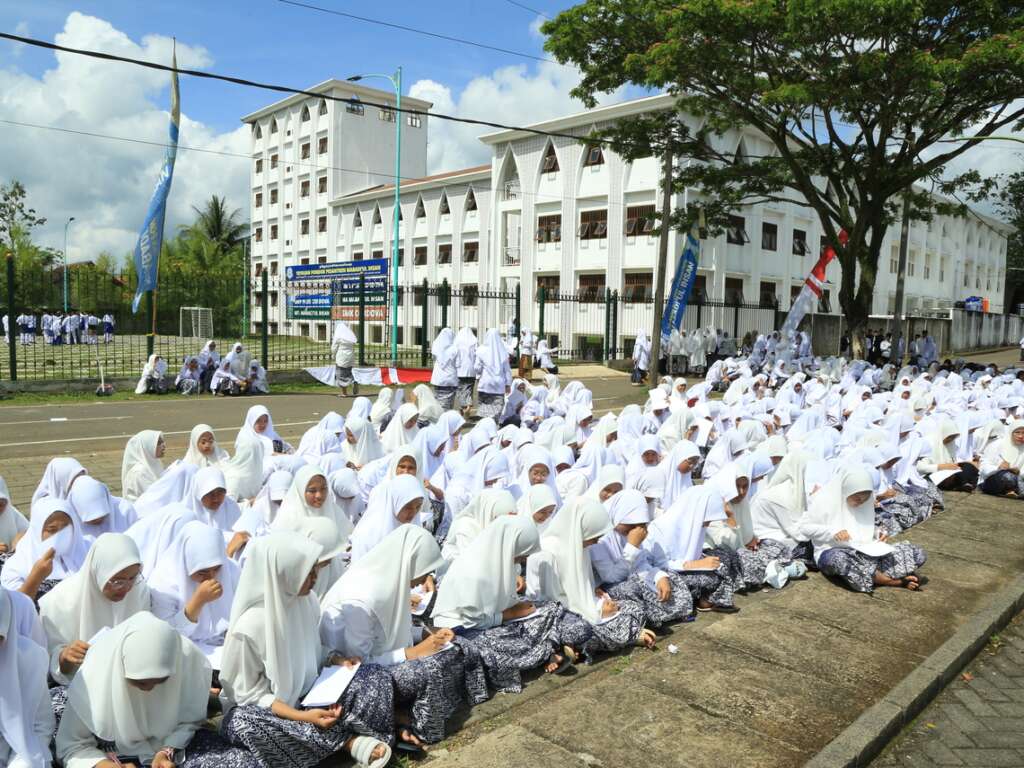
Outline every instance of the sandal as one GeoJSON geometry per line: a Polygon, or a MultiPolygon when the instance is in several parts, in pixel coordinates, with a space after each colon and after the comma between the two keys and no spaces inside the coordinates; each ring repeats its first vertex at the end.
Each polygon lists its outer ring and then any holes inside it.
{"type": "Polygon", "coordinates": [[[350,753],[358,765],[365,768],[384,768],[391,759],[393,750],[387,744],[369,736],[361,735],[355,737],[350,746],[350,753]],[[383,755],[375,760],[372,758],[373,752],[379,747],[383,747],[385,751],[383,755]]]}

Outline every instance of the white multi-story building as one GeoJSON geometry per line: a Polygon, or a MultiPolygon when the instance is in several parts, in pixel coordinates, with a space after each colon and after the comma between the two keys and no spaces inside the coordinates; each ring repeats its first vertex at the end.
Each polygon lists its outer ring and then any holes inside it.
{"type": "MultiPolygon", "coordinates": [[[[402,182],[399,239],[402,285],[447,282],[465,296],[475,291],[521,289],[521,326],[537,328],[537,295],[542,285],[549,296],[559,293],[603,294],[608,288],[629,299],[648,299],[653,294],[658,242],[651,232],[659,202],[659,161],[652,157],[628,163],[607,148],[588,145],[584,139],[591,131],[644,112],[672,108],[672,97],[660,95],[598,108],[528,126],[539,131],[580,136],[580,141],[512,129],[480,137],[491,150],[491,164],[402,182]]],[[[824,236],[811,210],[791,203],[765,203],[744,209],[726,234],[702,241],[696,292],[708,300],[788,306],[817,259],[824,236]]],[[[912,223],[905,286],[907,312],[941,310],[973,294],[989,298],[991,311],[1002,311],[1007,229],[1003,223],[972,212],[968,217],[936,216],[931,223],[912,223]]],[[[382,184],[367,171],[363,188],[350,176],[317,204],[318,216],[327,215],[327,241],[317,240],[315,246],[264,243],[253,251],[258,269],[301,263],[302,257],[332,262],[390,256],[394,189],[389,178],[382,184]]],[[[579,303],[555,302],[545,305],[545,334],[575,348],[604,333],[604,309],[579,303]]],[[[879,261],[873,312],[882,316],[894,310],[899,225],[888,232],[879,261]]],[[[724,151],[739,158],[773,152],[770,143],[751,129],[735,129],[718,138],[724,151]]],[[[651,307],[624,303],[618,325],[617,346],[651,326],[651,307]]],[[[506,304],[487,310],[481,301],[479,316],[462,307],[449,323],[483,327],[508,321],[512,309],[506,304]]],[[[379,130],[360,148],[368,168],[386,168],[394,144],[379,130]]],[[[421,309],[405,302],[399,315],[403,341],[419,342],[421,309]]],[[[288,324],[281,300],[271,321],[285,331],[326,337],[326,324],[288,324]]],[[[295,97],[244,119],[265,123],[281,110],[293,113],[314,101],[295,97]]],[[[838,312],[839,264],[831,264],[821,311],[838,312]]],[[[385,340],[383,324],[370,324],[370,342],[385,340]]],[[[672,232],[669,253],[677,256],[682,248],[682,235],[672,232]]],[[[411,141],[424,140],[412,150],[425,152],[426,124],[411,141]]],[[[427,323],[432,337],[441,321],[433,312],[427,323]]],[[[254,134],[254,157],[267,156],[254,134]]],[[[254,172],[253,193],[267,190],[254,172]]],[[[685,205],[689,192],[677,196],[672,205],[685,205]]],[[[340,144],[347,122],[337,122],[340,144]]],[[[255,227],[261,219],[259,207],[253,207],[255,227]]],[[[671,283],[674,255],[664,280],[671,283]]]]}

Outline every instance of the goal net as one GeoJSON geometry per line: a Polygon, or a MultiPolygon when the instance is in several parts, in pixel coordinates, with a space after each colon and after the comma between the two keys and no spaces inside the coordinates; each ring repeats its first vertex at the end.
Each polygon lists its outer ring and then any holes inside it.
{"type": "Polygon", "coordinates": [[[179,311],[179,333],[180,337],[209,339],[213,338],[213,328],[212,309],[201,307],[181,307],[179,311]]]}

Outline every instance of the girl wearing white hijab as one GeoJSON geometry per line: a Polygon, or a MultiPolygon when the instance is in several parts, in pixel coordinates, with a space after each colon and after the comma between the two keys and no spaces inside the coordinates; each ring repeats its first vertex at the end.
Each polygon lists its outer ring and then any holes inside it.
{"type": "Polygon", "coordinates": [[[240,442],[246,439],[258,439],[263,443],[265,460],[276,454],[293,454],[293,448],[281,438],[274,428],[272,417],[268,409],[262,405],[254,405],[248,409],[245,420],[236,437],[236,450],[240,442]]]}
{"type": "Polygon", "coordinates": [[[52,589],[61,581],[79,570],[86,557],[88,546],[84,539],[81,522],[68,502],[60,499],[45,497],[32,504],[28,531],[22,536],[15,551],[6,561],[0,576],[0,585],[18,591],[34,599],[40,598],[52,589]]]}
{"type": "Polygon", "coordinates": [[[11,502],[11,498],[6,481],[0,476],[0,570],[5,561],[13,552],[18,540],[29,528],[29,521],[11,502]]]}
{"type": "Polygon", "coordinates": [[[191,431],[187,451],[181,462],[202,468],[217,465],[229,459],[228,453],[219,447],[216,440],[213,428],[206,424],[198,424],[191,431]]]}
{"type": "Polygon", "coordinates": [[[413,390],[412,401],[418,412],[418,426],[422,429],[429,425],[436,424],[440,416],[444,413],[444,409],[431,388],[425,384],[419,384],[413,390]]]}
{"type": "Polygon", "coordinates": [[[527,596],[534,600],[557,601],[588,625],[594,634],[584,643],[571,643],[587,654],[597,651],[614,651],[639,642],[651,648],[655,642],[653,634],[643,630],[644,614],[643,607],[631,601],[616,602],[595,585],[592,564],[586,550],[612,529],[611,519],[600,501],[581,496],[566,504],[551,523],[541,538],[541,551],[530,556],[527,562],[527,596]]]}
{"type": "Polygon", "coordinates": [[[19,630],[17,609],[14,601],[17,594],[0,588],[0,679],[6,681],[0,692],[0,764],[13,768],[50,768],[51,762],[49,743],[55,728],[54,715],[47,687],[47,655],[45,649],[19,630]]]}
{"type": "Polygon", "coordinates": [[[201,728],[206,715],[212,669],[198,648],[151,614],[141,611],[106,633],[96,643],[67,691],[67,704],[56,735],[56,754],[66,768],[92,768],[98,766],[125,764],[150,765],[154,768],[202,768],[206,766],[248,766],[247,755],[231,747],[214,733],[201,728]]]}
{"type": "Polygon", "coordinates": [[[390,759],[394,709],[392,680],[382,668],[367,664],[361,666],[338,703],[326,708],[298,709],[301,700],[316,679],[322,667],[340,665],[348,661],[322,645],[317,627],[319,607],[313,594],[322,546],[296,532],[276,532],[253,542],[242,569],[225,640],[220,681],[222,685],[221,699],[225,714],[220,732],[233,744],[247,748],[262,766],[287,764],[299,768],[310,768],[346,748],[360,765],[381,768],[390,759]]]}
{"type": "Polygon", "coordinates": [[[242,510],[242,515],[235,525],[235,529],[245,531],[254,537],[266,535],[270,530],[281,504],[291,486],[293,479],[292,473],[285,470],[275,470],[269,477],[252,504],[242,510]]]}
{"type": "Polygon", "coordinates": [[[143,568],[143,578],[153,575],[160,555],[168,549],[186,523],[198,520],[196,513],[183,503],[174,503],[161,508],[158,514],[151,515],[139,521],[124,533],[137,544],[143,568]]]}
{"type": "Polygon", "coordinates": [[[226,481],[222,472],[216,467],[208,467],[198,471],[195,476],[192,495],[188,502],[198,519],[220,530],[227,545],[227,555],[232,558],[243,548],[250,537],[248,533],[241,531],[235,531],[235,527],[241,516],[241,511],[236,502],[227,495],[226,481]]]}
{"type": "Polygon", "coordinates": [[[210,381],[210,387],[212,395],[235,396],[243,393],[242,385],[245,380],[243,377],[248,371],[241,375],[235,373],[232,367],[232,363],[225,357],[214,372],[210,381]]]}
{"type": "Polygon", "coordinates": [[[989,443],[987,448],[983,451],[980,472],[982,479],[982,491],[988,495],[1011,496],[1024,499],[1024,481],[1021,476],[1021,471],[1024,467],[1024,419],[1011,421],[1005,434],[1000,438],[989,443]]]}
{"type": "Polygon", "coordinates": [[[459,331],[455,337],[454,344],[457,350],[456,359],[456,367],[458,378],[458,384],[453,406],[459,410],[464,417],[473,402],[473,390],[477,376],[475,369],[477,346],[477,338],[472,329],[464,326],[459,331]]]}
{"type": "Polygon", "coordinates": [[[252,500],[262,488],[264,472],[264,442],[255,440],[242,440],[236,444],[236,452],[234,456],[221,463],[220,468],[224,474],[228,495],[237,502],[252,500]]]}
{"type": "Polygon", "coordinates": [[[348,387],[353,385],[353,393],[357,392],[353,376],[352,369],[356,362],[355,349],[358,342],[356,335],[345,321],[338,321],[334,329],[332,340],[331,351],[335,354],[336,382],[341,390],[340,396],[348,396],[348,387]]]}
{"type": "MultiPolygon", "coordinates": [[[[433,369],[430,383],[439,408],[443,411],[452,409],[459,382],[458,363],[459,349],[455,342],[456,337],[453,329],[445,327],[441,329],[431,347],[431,354],[433,358],[433,369]]],[[[417,400],[417,404],[423,409],[424,405],[417,400]]]]}
{"type": "MultiPolygon", "coordinates": [[[[757,495],[751,505],[750,512],[751,520],[759,548],[777,550],[783,557],[806,562],[814,556],[801,528],[801,521],[807,508],[807,497],[805,489],[805,471],[811,457],[798,449],[785,455],[767,482],[767,487],[757,495]]],[[[795,568],[791,578],[800,578],[799,568],[795,568]]]]}
{"type": "Polygon", "coordinates": [[[509,362],[509,352],[497,329],[491,328],[487,332],[482,343],[476,352],[474,370],[477,379],[477,415],[482,418],[487,417],[497,418],[503,412],[506,393],[510,392],[512,384],[512,374],[509,362]]]}
{"type": "Polygon", "coordinates": [[[527,445],[522,450],[518,458],[521,469],[515,486],[510,489],[519,498],[527,493],[530,488],[535,485],[545,485],[549,488],[557,506],[561,506],[562,500],[557,486],[554,459],[551,453],[545,448],[535,445],[527,445]]]}
{"type": "Polygon", "coordinates": [[[640,386],[646,377],[648,368],[650,364],[651,348],[651,344],[645,332],[642,330],[637,333],[635,340],[632,354],[633,366],[633,372],[631,378],[631,383],[635,386],[640,386]]]}
{"type": "Polygon", "coordinates": [[[419,432],[417,424],[419,417],[418,407],[412,403],[403,403],[394,414],[381,436],[381,444],[386,452],[391,452],[402,446],[410,444],[419,432]]]}
{"type": "Polygon", "coordinates": [[[545,665],[546,672],[563,673],[575,659],[575,650],[562,643],[563,624],[574,641],[584,645],[590,636],[577,617],[567,618],[566,609],[557,603],[524,601],[520,596],[519,565],[539,549],[539,532],[529,517],[505,516],[491,524],[453,564],[439,590],[432,616],[435,626],[458,627],[463,641],[474,648],[483,660],[490,686],[500,692],[517,693],[522,691],[521,671],[545,665]]]}
{"type": "Polygon", "coordinates": [[[920,588],[920,581],[915,573],[927,559],[924,549],[907,542],[891,544],[875,529],[875,510],[874,483],[866,469],[858,468],[836,475],[813,498],[801,527],[814,546],[814,557],[823,574],[837,577],[854,591],[869,593],[877,586],[893,586],[916,590],[920,588]]]}
{"type": "Polygon", "coordinates": [[[309,461],[316,462],[320,457],[340,450],[345,426],[345,419],[339,414],[330,410],[319,422],[304,433],[294,455],[306,457],[309,461]]]}
{"type": "Polygon", "coordinates": [[[51,677],[59,684],[67,685],[78,671],[89,650],[90,643],[101,630],[113,627],[138,612],[150,610],[150,595],[147,586],[140,582],[142,566],[138,548],[132,539],[122,534],[108,533],[99,537],[78,572],[64,580],[39,601],[41,619],[47,635],[51,677]]]}
{"type": "Polygon", "coordinates": [[[726,465],[744,454],[748,447],[747,441],[744,436],[734,429],[721,435],[706,457],[702,471],[702,476],[706,478],[712,478],[726,465]]]}
{"type": "Polygon", "coordinates": [[[516,500],[507,490],[493,489],[485,489],[477,494],[473,500],[454,517],[441,551],[442,557],[449,563],[455,560],[461,553],[466,551],[475,539],[493,522],[503,516],[516,514],[516,500]]]}
{"type": "Polygon", "coordinates": [[[358,474],[361,498],[368,504],[372,503],[370,499],[379,499],[383,491],[380,486],[388,479],[401,474],[409,474],[414,476],[422,483],[424,478],[418,453],[412,446],[404,446],[365,466],[358,474]]]}
{"type": "Polygon", "coordinates": [[[239,576],[239,566],[225,556],[223,538],[218,530],[204,523],[195,520],[184,524],[168,548],[158,556],[157,564],[148,582],[154,615],[168,622],[181,634],[207,650],[223,644],[239,576]]]}
{"type": "Polygon", "coordinates": [[[518,515],[531,517],[541,533],[545,531],[547,526],[559,507],[553,492],[549,486],[544,484],[530,485],[529,488],[517,502],[516,512],[518,515]]]}
{"type": "Polygon", "coordinates": [[[392,407],[393,399],[393,394],[390,388],[385,387],[378,391],[377,398],[371,409],[370,416],[370,421],[378,432],[382,432],[391,419],[393,411],[392,407]]]}
{"type": "Polygon", "coordinates": [[[957,442],[960,436],[961,429],[949,418],[942,418],[926,436],[931,451],[917,460],[916,467],[918,472],[927,476],[942,491],[950,490],[971,493],[976,486],[978,479],[978,469],[972,462],[957,462],[957,442]]]}
{"type": "Polygon", "coordinates": [[[555,449],[552,453],[556,471],[556,489],[565,503],[585,493],[590,483],[589,477],[585,471],[575,468],[576,459],[572,450],[569,446],[561,446],[555,449]]]}
{"type": "Polygon", "coordinates": [[[125,500],[112,496],[107,486],[87,474],[76,482],[67,499],[83,525],[83,536],[90,546],[101,533],[123,533],[138,520],[133,506],[125,500]]]}
{"type": "Polygon", "coordinates": [[[621,491],[604,504],[611,518],[613,528],[606,534],[588,552],[601,586],[614,601],[634,601],[643,607],[647,624],[656,628],[670,622],[689,616],[693,610],[693,602],[688,586],[669,572],[655,565],[648,551],[641,548],[652,518],[647,499],[640,491],[630,489],[621,491]]]}
{"type": "Polygon", "coordinates": [[[388,478],[378,487],[382,489],[380,494],[374,494],[373,503],[369,505],[350,537],[351,545],[351,563],[354,564],[373,549],[383,538],[400,525],[412,522],[420,512],[424,499],[423,483],[413,475],[402,474],[388,478]]]}
{"type": "Polygon", "coordinates": [[[43,497],[49,497],[61,500],[67,498],[73,484],[78,477],[88,474],[86,470],[76,459],[69,457],[58,457],[50,460],[45,469],[39,484],[34,492],[31,500],[33,504],[43,497]]]}
{"type": "Polygon", "coordinates": [[[369,421],[360,417],[350,416],[344,427],[345,439],[341,447],[342,454],[351,469],[358,471],[367,464],[385,455],[385,449],[381,443],[374,425],[369,421]]]}
{"type": "Polygon", "coordinates": [[[197,465],[180,461],[171,465],[162,476],[145,491],[134,503],[134,508],[137,516],[140,520],[151,515],[165,506],[174,503],[187,502],[191,496],[195,476],[199,469],[197,465]]]}
{"type": "Polygon", "coordinates": [[[353,527],[359,522],[366,508],[366,504],[361,495],[361,489],[356,472],[350,468],[345,467],[328,475],[330,488],[334,496],[334,500],[338,507],[348,519],[353,527]]]}
{"type": "Polygon", "coordinates": [[[399,702],[410,710],[400,718],[406,722],[398,734],[401,741],[416,745],[440,741],[444,736],[445,722],[463,702],[462,690],[467,694],[470,704],[480,703],[488,697],[486,683],[477,665],[466,671],[466,655],[449,645],[455,636],[450,630],[442,629],[430,635],[413,626],[410,610],[410,589],[422,585],[443,562],[437,545],[430,534],[417,526],[401,525],[386,536],[373,551],[350,569],[332,588],[323,600],[319,626],[323,645],[383,667],[393,680],[399,702]]]}
{"type": "Polygon", "coordinates": [[[124,452],[121,475],[123,497],[132,503],[138,498],[162,475],[164,468],[161,461],[166,449],[162,432],[155,430],[143,430],[129,439],[124,452]]]}
{"type": "Polygon", "coordinates": [[[149,392],[157,394],[164,394],[167,388],[164,380],[167,364],[160,355],[152,354],[145,365],[135,390],[135,394],[145,394],[149,392]]]}
{"type": "Polygon", "coordinates": [[[680,440],[673,448],[660,465],[665,478],[665,482],[661,505],[665,509],[670,508],[684,491],[693,486],[692,473],[700,459],[700,450],[695,444],[687,440],[680,440]]]}

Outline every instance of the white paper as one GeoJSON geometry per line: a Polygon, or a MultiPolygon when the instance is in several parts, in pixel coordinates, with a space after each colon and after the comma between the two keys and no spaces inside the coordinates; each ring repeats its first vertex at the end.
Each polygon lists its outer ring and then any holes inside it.
{"type": "Polygon", "coordinates": [[[410,591],[410,595],[419,598],[419,603],[414,607],[410,610],[414,616],[421,616],[425,614],[430,604],[432,597],[432,593],[428,592],[421,585],[414,588],[410,591]]]}
{"type": "Polygon", "coordinates": [[[101,638],[113,628],[108,626],[104,626],[93,635],[87,642],[89,646],[93,645],[101,638]]]}
{"type": "Polygon", "coordinates": [[[850,546],[859,552],[872,557],[882,557],[892,553],[895,549],[887,543],[875,540],[869,541],[853,541],[849,542],[850,546]]]}
{"type": "Polygon", "coordinates": [[[952,470],[939,470],[930,474],[929,479],[937,486],[949,478],[961,471],[959,468],[952,470]]]}
{"type": "Polygon", "coordinates": [[[357,672],[361,665],[357,664],[351,667],[343,666],[332,666],[324,668],[301,703],[303,707],[311,708],[332,706],[338,702],[357,672]]]}
{"type": "Polygon", "coordinates": [[[700,447],[706,447],[710,433],[713,427],[713,421],[706,419],[698,419],[697,424],[698,430],[696,436],[695,443],[700,447]]]}

